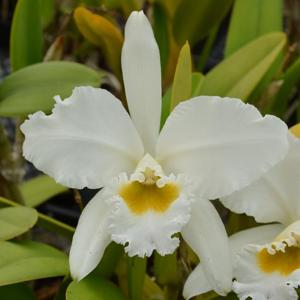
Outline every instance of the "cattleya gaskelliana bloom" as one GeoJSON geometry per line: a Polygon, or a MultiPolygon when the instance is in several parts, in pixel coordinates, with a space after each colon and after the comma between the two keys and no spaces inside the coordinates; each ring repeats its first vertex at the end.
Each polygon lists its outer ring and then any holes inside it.
{"type": "Polygon", "coordinates": [[[70,252],[70,268],[73,278],[80,280],[92,271],[98,264],[107,245],[112,241],[123,244],[128,255],[150,256],[154,250],[163,255],[172,253],[180,243],[176,233],[180,232],[183,238],[201,258],[207,279],[218,293],[225,294],[231,289],[232,270],[227,236],[222,222],[216,210],[209,200],[225,196],[248,185],[284,157],[288,149],[286,125],[274,116],[262,116],[256,108],[237,99],[202,96],[181,103],[172,112],[160,132],[161,102],[161,73],[159,51],[149,22],[143,12],[133,12],[126,23],[125,39],[122,51],[122,69],[130,117],[119,100],[106,90],[89,87],[76,87],[71,96],[63,101],[57,96],[52,114],[48,116],[41,112],[31,115],[21,128],[25,135],[24,156],[39,169],[51,176],[58,182],[72,188],[102,188],[88,204],[81,215],[73,240],[70,252]]]}
{"type": "Polygon", "coordinates": [[[230,237],[234,266],[234,279],[233,290],[243,299],[250,298],[260,300],[267,299],[280,300],[285,299],[290,300],[299,299],[295,288],[300,286],[300,139],[290,134],[289,138],[290,144],[290,150],[285,158],[260,178],[244,189],[222,199],[223,204],[235,212],[242,213],[252,216],[260,223],[279,222],[275,224],[261,226],[240,232],[230,237]]]}

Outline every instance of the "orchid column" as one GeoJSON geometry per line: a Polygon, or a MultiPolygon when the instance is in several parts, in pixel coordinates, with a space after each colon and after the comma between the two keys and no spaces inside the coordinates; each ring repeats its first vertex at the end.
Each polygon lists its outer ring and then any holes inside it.
{"type": "Polygon", "coordinates": [[[202,96],[181,103],[173,110],[160,133],[159,128],[161,112],[161,75],[159,51],[149,22],[142,12],[133,12],[126,23],[125,40],[122,53],[122,69],[130,117],[119,100],[106,90],[87,87],[77,87],[71,96],[63,101],[58,96],[51,116],[38,111],[21,126],[25,135],[24,156],[38,168],[64,185],[74,188],[104,188],[88,203],[81,216],[74,236],[70,254],[70,269],[74,279],[81,280],[97,266],[107,245],[112,241],[123,244],[128,255],[150,256],[155,250],[162,255],[171,254],[179,246],[179,239],[175,234],[181,232],[182,236],[201,259],[206,277],[217,293],[224,295],[231,289],[232,270],[227,236],[221,219],[209,200],[225,196],[245,187],[260,176],[285,156],[288,150],[287,131],[286,125],[276,117],[269,116],[263,117],[256,108],[237,99],[202,96]]]}

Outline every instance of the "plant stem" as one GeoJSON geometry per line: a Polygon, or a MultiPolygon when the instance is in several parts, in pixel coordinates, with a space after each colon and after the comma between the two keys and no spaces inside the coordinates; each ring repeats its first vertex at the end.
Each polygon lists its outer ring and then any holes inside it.
{"type": "Polygon", "coordinates": [[[128,285],[129,299],[132,300],[142,300],[144,284],[144,282],[146,271],[147,258],[133,257],[128,257],[128,285]]]}

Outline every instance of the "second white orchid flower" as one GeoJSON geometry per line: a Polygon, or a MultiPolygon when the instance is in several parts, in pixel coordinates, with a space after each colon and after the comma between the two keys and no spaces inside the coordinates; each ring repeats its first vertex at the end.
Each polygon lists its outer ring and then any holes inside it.
{"type": "Polygon", "coordinates": [[[281,224],[266,225],[243,231],[232,236],[230,242],[232,246],[234,267],[234,279],[233,290],[237,293],[240,299],[246,299],[250,297],[255,300],[280,300],[284,299],[291,300],[297,300],[298,296],[295,288],[300,286],[300,140],[290,134],[290,149],[285,159],[256,181],[244,189],[222,199],[223,204],[235,212],[244,213],[255,217],[256,221],[265,223],[272,222],[277,222],[281,224]]]}
{"type": "Polygon", "coordinates": [[[161,111],[161,75],[159,51],[149,22],[142,12],[133,12],[126,23],[125,40],[122,53],[122,67],[127,100],[131,118],[118,99],[105,90],[88,87],[77,87],[68,99],[61,101],[58,96],[52,114],[48,116],[41,112],[35,113],[21,127],[25,135],[24,154],[37,168],[55,178],[57,182],[73,188],[104,188],[88,203],[81,216],[73,240],[70,255],[70,267],[73,278],[80,280],[93,270],[99,262],[107,245],[112,241],[123,244],[129,255],[150,256],[154,250],[163,255],[172,253],[180,243],[176,233],[181,232],[182,236],[201,258],[207,279],[218,293],[225,294],[230,290],[232,274],[227,236],[222,221],[212,204],[207,200],[227,195],[246,186],[284,157],[288,149],[286,125],[274,116],[262,117],[256,108],[237,99],[202,96],[183,102],[174,109],[159,134],[161,111]]]}

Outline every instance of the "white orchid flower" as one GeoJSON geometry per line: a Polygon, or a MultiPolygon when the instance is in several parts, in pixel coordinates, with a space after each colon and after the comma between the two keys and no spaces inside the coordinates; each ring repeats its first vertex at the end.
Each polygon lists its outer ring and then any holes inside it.
{"type": "Polygon", "coordinates": [[[268,116],[262,117],[256,108],[237,99],[202,96],[186,101],[175,107],[159,134],[161,110],[161,75],[159,51],[149,22],[142,12],[133,12],[126,23],[125,40],[122,52],[122,68],[130,117],[119,100],[106,90],[87,87],[75,88],[71,96],[63,101],[56,97],[56,103],[51,115],[47,116],[41,112],[34,113],[21,127],[25,135],[24,156],[39,169],[55,178],[57,182],[73,188],[104,188],[88,203],[81,216],[73,240],[70,253],[70,267],[73,278],[80,280],[93,270],[99,262],[107,245],[112,241],[123,244],[129,256],[150,256],[154,250],[163,255],[172,253],[180,242],[174,234],[179,232],[201,258],[208,279],[218,293],[225,294],[231,287],[231,269],[228,241],[222,221],[212,204],[207,200],[227,195],[246,186],[285,156],[288,150],[287,131],[286,125],[276,117],[268,116]]]}
{"type": "MultiPolygon", "coordinates": [[[[259,264],[257,260],[257,253],[261,250],[284,228],[282,224],[273,224],[269,225],[260,226],[239,232],[229,237],[229,243],[231,254],[231,260],[233,271],[233,279],[235,279],[232,286],[232,290],[242,299],[247,299],[258,295],[262,298],[252,298],[261,300],[266,299],[274,299],[262,297],[261,291],[265,289],[269,289],[269,292],[268,296],[275,294],[281,295],[281,292],[278,293],[284,286],[274,284],[270,290],[270,277],[260,270],[259,264]]],[[[202,263],[200,263],[188,278],[185,284],[183,293],[186,299],[189,299],[193,297],[213,290],[213,287],[207,279],[202,263]]],[[[273,278],[278,277],[276,273],[273,278]]],[[[282,300],[287,298],[277,298],[282,300]]]]}
{"type": "Polygon", "coordinates": [[[244,245],[251,244],[243,247],[243,251],[237,251],[235,246],[233,247],[236,254],[234,258],[234,276],[236,280],[233,287],[234,291],[239,295],[240,299],[246,299],[250,297],[257,300],[268,299],[280,300],[285,299],[293,300],[298,298],[295,288],[300,285],[300,140],[291,134],[290,139],[291,146],[286,158],[259,179],[244,189],[222,199],[223,204],[235,212],[242,213],[252,216],[259,222],[265,223],[270,222],[277,222],[281,224],[263,226],[242,232],[234,236],[234,244],[244,245]]]}
{"type": "Polygon", "coordinates": [[[284,231],[284,226],[280,224],[272,224],[257,227],[243,231],[233,235],[229,239],[232,252],[232,259],[234,268],[233,275],[235,279],[233,283],[233,291],[238,295],[239,299],[245,300],[250,298],[254,300],[297,300],[298,296],[295,288],[300,285],[300,262],[298,250],[294,247],[286,251],[277,251],[275,244],[281,241],[280,232],[284,231]],[[299,268],[295,268],[297,264],[299,268]]]}

